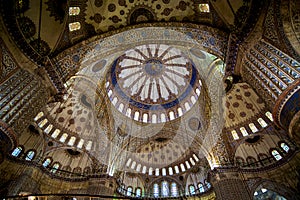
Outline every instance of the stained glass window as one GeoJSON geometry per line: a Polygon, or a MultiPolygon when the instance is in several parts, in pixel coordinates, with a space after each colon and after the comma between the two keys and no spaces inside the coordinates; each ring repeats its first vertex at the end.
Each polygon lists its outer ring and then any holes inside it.
{"type": "Polygon", "coordinates": [[[189,187],[189,191],[190,195],[194,195],[195,193],[195,186],[194,185],[190,185],[189,187]]]}
{"type": "Polygon", "coordinates": [[[136,188],[136,197],[141,197],[141,188],[136,188]]]}
{"type": "Polygon", "coordinates": [[[206,180],[204,180],[204,183],[208,189],[211,188],[211,184],[206,180]]]}
{"type": "Polygon", "coordinates": [[[282,159],[282,157],[277,150],[272,150],[272,152],[271,152],[273,156],[276,160],[278,160],[282,159]]]}
{"type": "Polygon", "coordinates": [[[52,159],[49,158],[45,159],[42,165],[44,166],[42,167],[46,167],[50,165],[51,164],[51,160],[52,159]]]}
{"type": "Polygon", "coordinates": [[[198,183],[198,188],[200,193],[203,193],[204,191],[204,187],[202,183],[198,183]]]}
{"type": "Polygon", "coordinates": [[[74,23],[69,23],[69,29],[71,32],[74,31],[78,30],[82,27],[81,26],[80,22],[72,22],[74,23]]]}
{"type": "Polygon", "coordinates": [[[174,182],[172,182],[171,185],[171,196],[174,197],[178,196],[178,191],[177,184],[174,182]]]}
{"type": "Polygon", "coordinates": [[[280,145],[281,148],[286,152],[288,152],[290,148],[289,147],[286,143],[282,142],[280,145]]]}
{"type": "Polygon", "coordinates": [[[209,4],[205,3],[203,4],[199,4],[199,8],[200,12],[207,13],[211,12],[210,11],[209,4]]]}
{"type": "Polygon", "coordinates": [[[55,163],[52,167],[52,169],[50,170],[52,173],[56,173],[60,166],[60,164],[59,163],[55,163]]]}
{"type": "Polygon", "coordinates": [[[30,161],[34,158],[35,154],[36,153],[32,150],[28,151],[28,153],[26,155],[26,156],[25,160],[30,161]]]}
{"type": "Polygon", "coordinates": [[[166,181],[162,181],[161,186],[161,194],[164,198],[165,197],[169,196],[169,183],[166,181]]]}
{"type": "Polygon", "coordinates": [[[159,186],[156,182],[153,186],[153,195],[154,197],[158,197],[159,195],[159,186]]]}
{"type": "Polygon", "coordinates": [[[19,146],[20,147],[15,148],[13,152],[12,151],[12,156],[17,157],[19,156],[23,149],[23,148],[19,146]]]}
{"type": "Polygon", "coordinates": [[[80,11],[80,8],[78,7],[69,7],[69,15],[72,16],[79,15],[80,11]]]}
{"type": "Polygon", "coordinates": [[[130,185],[127,189],[127,194],[125,195],[130,196],[132,195],[132,187],[130,185]]]}

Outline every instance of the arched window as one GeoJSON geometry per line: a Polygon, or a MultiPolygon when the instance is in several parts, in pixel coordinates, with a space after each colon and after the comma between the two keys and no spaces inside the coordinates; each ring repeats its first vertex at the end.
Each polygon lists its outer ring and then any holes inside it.
{"type": "Polygon", "coordinates": [[[189,191],[190,195],[195,195],[195,186],[193,185],[189,185],[189,191]]]}
{"type": "Polygon", "coordinates": [[[236,131],[234,130],[232,130],[231,133],[234,140],[238,140],[239,138],[239,137],[236,131]]]}
{"type": "Polygon", "coordinates": [[[141,197],[141,188],[137,187],[139,188],[136,188],[136,197],[141,197]]]}
{"type": "Polygon", "coordinates": [[[245,164],[245,163],[244,159],[240,157],[236,157],[236,165],[239,166],[244,166],[245,164]]]}
{"type": "Polygon", "coordinates": [[[205,191],[204,188],[203,184],[201,183],[202,182],[198,183],[198,188],[200,193],[203,193],[205,191]]]}
{"type": "Polygon", "coordinates": [[[153,186],[153,195],[154,197],[158,197],[159,195],[159,185],[156,183],[154,183],[153,186]]]}
{"type": "Polygon", "coordinates": [[[21,153],[23,150],[24,149],[20,146],[18,146],[18,147],[14,149],[11,155],[15,157],[19,157],[21,153]]]}
{"type": "Polygon", "coordinates": [[[130,157],[127,161],[126,166],[129,167],[132,160],[131,159],[130,157]]]}
{"type": "Polygon", "coordinates": [[[267,126],[267,123],[265,122],[266,121],[261,118],[258,118],[257,120],[258,122],[261,126],[263,128],[267,126]]]}
{"type": "Polygon", "coordinates": [[[208,189],[211,188],[211,184],[206,180],[204,180],[204,184],[208,189]]]}
{"type": "Polygon", "coordinates": [[[254,123],[251,123],[250,122],[249,127],[253,133],[257,132],[258,130],[254,123]]]}
{"type": "Polygon", "coordinates": [[[247,129],[246,131],[245,127],[241,127],[240,130],[243,136],[247,136],[248,134],[247,129]]]}
{"type": "Polygon", "coordinates": [[[55,138],[59,135],[60,131],[61,130],[57,129],[52,133],[51,137],[55,138]]]}
{"type": "Polygon", "coordinates": [[[139,119],[139,112],[137,110],[134,115],[134,120],[138,121],[139,119]]]}
{"type": "Polygon", "coordinates": [[[178,196],[178,191],[177,184],[174,182],[172,182],[171,185],[171,196],[174,197],[178,196]]]}
{"type": "Polygon", "coordinates": [[[162,181],[161,184],[161,194],[164,198],[165,197],[169,196],[169,183],[166,181],[162,181]]]}
{"type": "Polygon", "coordinates": [[[47,125],[49,126],[43,131],[48,134],[49,134],[53,127],[53,125],[51,124],[47,125]]]}
{"type": "Polygon", "coordinates": [[[258,163],[257,163],[256,159],[250,156],[246,158],[247,163],[249,167],[257,167],[258,163]]]}
{"type": "Polygon", "coordinates": [[[266,154],[260,154],[259,153],[258,158],[260,162],[263,166],[266,166],[271,162],[269,158],[266,154]]]}
{"type": "Polygon", "coordinates": [[[50,158],[46,158],[43,163],[43,165],[42,163],[43,167],[48,167],[51,163],[52,160],[50,158]]]}
{"type": "Polygon", "coordinates": [[[187,169],[190,169],[191,167],[188,161],[185,161],[185,162],[187,169]]]}
{"type": "Polygon", "coordinates": [[[142,171],[143,174],[145,174],[147,170],[147,167],[145,166],[143,166],[142,171]]]}
{"type": "Polygon", "coordinates": [[[145,113],[143,115],[143,122],[146,123],[148,122],[148,115],[149,114],[145,113]]]}
{"type": "Polygon", "coordinates": [[[169,118],[170,120],[174,120],[175,119],[175,115],[173,111],[170,111],[169,114],[169,118]]]}
{"type": "Polygon", "coordinates": [[[173,168],[171,167],[168,168],[169,174],[169,175],[173,175],[173,168]]]}
{"type": "Polygon", "coordinates": [[[80,11],[80,8],[78,7],[69,7],[69,16],[74,16],[79,15],[80,11]]]}
{"type": "Polygon", "coordinates": [[[154,114],[152,116],[152,123],[157,123],[157,116],[158,115],[154,114]]]}
{"type": "Polygon", "coordinates": [[[68,134],[66,133],[64,133],[59,140],[59,141],[63,143],[64,142],[65,142],[68,136],[68,134]]]}
{"type": "Polygon", "coordinates": [[[155,171],[155,175],[158,176],[159,176],[160,172],[159,168],[156,168],[155,171]]]}
{"type": "Polygon", "coordinates": [[[127,196],[131,196],[132,195],[132,191],[133,189],[130,185],[127,189],[127,193],[126,194],[127,196]]]}
{"type": "Polygon", "coordinates": [[[31,150],[29,151],[28,151],[26,155],[25,160],[30,161],[34,158],[35,154],[35,151],[31,150]]]}
{"type": "Polygon", "coordinates": [[[82,27],[81,26],[80,22],[72,22],[74,23],[69,23],[69,31],[72,31],[70,32],[78,30],[82,27]]]}
{"type": "Polygon", "coordinates": [[[265,114],[269,119],[270,121],[274,121],[273,120],[272,112],[271,114],[268,110],[265,114]]]}
{"type": "Polygon", "coordinates": [[[162,168],[162,176],[166,176],[166,168],[162,168]]]}
{"type": "Polygon", "coordinates": [[[60,164],[59,163],[55,163],[54,165],[53,163],[52,170],[51,168],[50,172],[55,173],[56,173],[59,168],[60,168],[60,164]]]}
{"type": "Polygon", "coordinates": [[[124,108],[124,104],[122,103],[121,102],[118,108],[119,111],[122,112],[124,108]]]}
{"type": "Polygon", "coordinates": [[[177,165],[173,168],[175,169],[175,173],[179,173],[179,167],[177,165]]]}
{"type": "Polygon", "coordinates": [[[43,112],[39,112],[34,119],[34,121],[36,121],[42,117],[43,115],[44,117],[44,113],[43,112]]]}
{"type": "Polygon", "coordinates": [[[286,143],[282,142],[281,144],[280,142],[280,147],[287,153],[288,152],[290,148],[289,147],[286,143]]]}
{"type": "Polygon", "coordinates": [[[271,154],[272,154],[273,157],[277,160],[283,159],[282,158],[282,157],[277,150],[272,150],[271,154]]]}
{"type": "Polygon", "coordinates": [[[149,169],[149,174],[148,172],[149,175],[153,175],[153,168],[151,166],[149,169]]]}
{"type": "Polygon", "coordinates": [[[183,163],[181,163],[180,166],[182,172],[186,171],[185,167],[183,163]]]}

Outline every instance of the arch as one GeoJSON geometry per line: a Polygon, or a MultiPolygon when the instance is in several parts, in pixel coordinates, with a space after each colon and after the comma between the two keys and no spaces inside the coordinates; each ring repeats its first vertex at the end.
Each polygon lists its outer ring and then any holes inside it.
{"type": "Polygon", "coordinates": [[[270,161],[270,157],[267,155],[263,153],[259,153],[261,154],[258,154],[258,159],[263,166],[265,166],[269,165],[272,161],[272,158],[270,161]]]}
{"type": "Polygon", "coordinates": [[[241,167],[245,165],[245,160],[241,157],[236,157],[235,160],[235,162],[237,166],[241,166],[241,167]]]}
{"type": "Polygon", "coordinates": [[[250,156],[249,155],[246,159],[247,165],[249,167],[257,167],[258,165],[257,161],[254,157],[250,156]]]}

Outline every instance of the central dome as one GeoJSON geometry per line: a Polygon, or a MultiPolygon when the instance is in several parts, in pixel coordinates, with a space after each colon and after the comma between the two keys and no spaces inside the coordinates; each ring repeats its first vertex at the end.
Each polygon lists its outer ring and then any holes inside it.
{"type": "Polygon", "coordinates": [[[172,120],[182,115],[191,108],[197,100],[200,93],[202,84],[198,73],[192,61],[186,57],[182,51],[172,46],[161,44],[149,44],[139,46],[128,50],[114,61],[110,72],[107,77],[106,88],[111,101],[116,108],[121,112],[135,120],[147,123],[158,123],[172,120]]]}

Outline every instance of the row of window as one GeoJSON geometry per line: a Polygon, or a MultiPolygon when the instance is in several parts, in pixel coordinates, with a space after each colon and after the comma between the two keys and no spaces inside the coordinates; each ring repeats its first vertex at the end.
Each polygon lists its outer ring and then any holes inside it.
{"type": "MultiPolygon", "coordinates": [[[[22,146],[18,146],[12,151],[11,155],[15,157],[21,157],[22,153],[24,152],[24,148],[22,146]]],[[[28,150],[25,154],[25,160],[27,161],[31,161],[35,158],[36,152],[35,150],[28,150]]],[[[53,164],[51,170],[49,170],[53,173],[54,173],[59,169],[61,165],[57,162],[53,164]]],[[[50,163],[51,165],[52,160],[51,158],[47,158],[43,161],[42,166],[45,167],[49,167],[50,163]]]]}
{"type": "MultiPolygon", "coordinates": [[[[192,106],[196,103],[197,99],[200,95],[201,92],[199,88],[195,89],[196,98],[193,94],[190,98],[190,102],[189,100],[184,103],[184,107],[183,108],[179,106],[178,106],[177,110],[169,111],[166,113],[161,113],[160,115],[154,114],[153,113],[150,117],[148,113],[141,113],[140,111],[136,111],[132,114],[132,109],[128,107],[125,112],[125,107],[123,103],[118,104],[119,100],[118,97],[113,97],[111,102],[120,112],[125,114],[128,117],[132,118],[137,121],[140,121],[146,123],[150,122],[153,123],[162,123],[167,121],[168,120],[173,120],[177,118],[182,116],[184,112],[186,112],[190,110],[192,106]]],[[[113,95],[113,91],[109,90],[107,94],[109,98],[113,95]]],[[[106,81],[106,87],[109,87],[110,83],[106,81]]],[[[202,83],[200,79],[199,83],[201,87],[202,83]]]]}
{"type": "Polygon", "coordinates": [[[279,143],[280,149],[273,149],[270,151],[271,157],[266,154],[261,154],[263,153],[258,154],[258,159],[259,161],[258,163],[257,160],[255,158],[250,156],[246,158],[246,164],[243,158],[239,157],[236,158],[236,164],[240,166],[245,166],[245,165],[249,167],[259,167],[259,162],[261,163],[262,166],[265,166],[271,163],[275,160],[280,160],[282,159],[284,154],[288,153],[290,151],[290,147],[284,142],[279,143]]]}
{"type": "MultiPolygon", "coordinates": [[[[69,23],[69,31],[72,31],[70,32],[78,30],[82,27],[81,26],[80,22],[73,22],[69,23]]],[[[79,15],[80,11],[80,8],[78,7],[69,7],[69,16],[75,16],[79,15]]]]}
{"type": "Polygon", "coordinates": [[[203,193],[211,188],[211,184],[208,182],[206,181],[208,180],[204,180],[204,184],[200,182],[196,185],[198,186],[196,187],[193,185],[189,185],[189,195],[194,195],[199,193],[203,193]]]}
{"type": "MultiPolygon", "coordinates": [[[[257,120],[258,124],[262,127],[260,128],[264,128],[268,126],[267,122],[262,118],[258,118],[257,120]]],[[[259,131],[259,130],[254,123],[249,123],[249,127],[251,131],[251,133],[255,133],[259,131]]],[[[249,134],[245,127],[240,127],[240,131],[242,135],[243,137],[244,135],[244,137],[249,135],[249,134]]],[[[234,140],[238,140],[239,138],[239,136],[236,130],[232,130],[231,133],[234,140]]],[[[268,110],[265,114],[268,119],[272,122],[273,122],[273,118],[272,115],[268,110]]]]}
{"type": "MultiPolygon", "coordinates": [[[[62,130],[56,129],[54,131],[54,127],[51,123],[50,125],[48,119],[44,119],[38,122],[38,126],[42,129],[44,129],[44,131],[46,134],[50,134],[51,132],[51,137],[55,139],[59,136],[60,136],[59,141],[63,143],[65,143],[67,140],[67,145],[72,146],[76,145],[76,147],[81,149],[84,148],[87,150],[91,150],[93,143],[92,141],[86,141],[83,139],[78,139],[74,136],[68,137],[70,136],[66,133],[64,133],[60,135],[61,131],[62,130]],[[48,124],[48,126],[47,127],[44,125],[48,124]]],[[[37,121],[43,117],[45,113],[41,112],[33,119],[36,121],[37,121]]]]}
{"type": "MultiPolygon", "coordinates": [[[[158,183],[154,183],[151,189],[149,196],[157,198],[158,197],[175,197],[179,196],[180,190],[179,192],[178,186],[176,182],[171,182],[171,183],[165,180],[162,181],[158,183]]],[[[200,182],[198,183],[196,188],[194,185],[189,185],[188,190],[189,191],[183,192],[187,195],[194,195],[203,193],[211,188],[211,184],[205,180],[204,179],[204,184],[200,182]]],[[[119,188],[119,192],[123,193],[124,195],[129,196],[141,197],[145,195],[140,187],[135,188],[135,192],[132,186],[128,186],[126,190],[124,185],[123,184],[121,188],[119,188]]]]}
{"type": "MultiPolygon", "coordinates": [[[[173,175],[175,171],[176,175],[177,174],[181,172],[185,172],[188,168],[189,169],[196,164],[199,160],[199,159],[194,153],[191,158],[183,163],[182,162],[179,166],[177,165],[173,167],[169,167],[168,169],[164,168],[160,169],[161,168],[155,168],[155,170],[151,167],[149,167],[148,172],[149,175],[153,175],[158,176],[162,175],[163,176],[169,175],[173,175]]],[[[144,174],[148,173],[147,172],[147,166],[142,166],[141,164],[137,164],[136,161],[133,161],[133,163],[131,158],[129,158],[126,164],[126,167],[130,167],[132,169],[136,170],[137,172],[141,172],[144,174]]]]}

